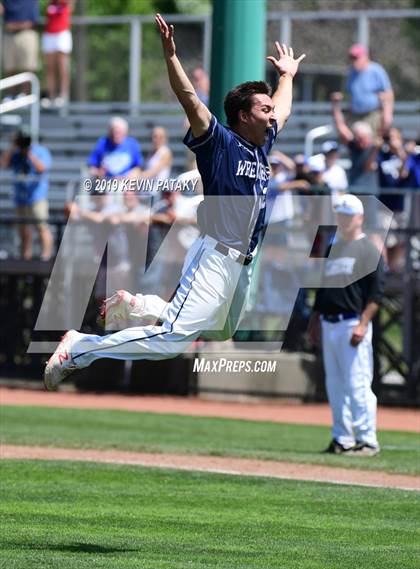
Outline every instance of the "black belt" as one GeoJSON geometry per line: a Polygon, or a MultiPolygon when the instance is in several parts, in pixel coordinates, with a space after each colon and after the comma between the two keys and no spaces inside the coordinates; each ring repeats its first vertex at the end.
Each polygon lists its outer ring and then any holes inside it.
{"type": "MultiPolygon", "coordinates": [[[[248,265],[252,262],[253,258],[254,257],[250,254],[245,255],[241,253],[240,252],[235,261],[243,265],[248,265]]],[[[219,242],[218,241],[214,248],[219,252],[225,256],[229,256],[229,250],[230,248],[223,244],[219,242]]]]}
{"type": "Polygon", "coordinates": [[[357,318],[359,318],[359,315],[355,313],[343,313],[339,314],[322,314],[322,319],[325,321],[332,323],[336,323],[343,320],[347,320],[357,318]]]}

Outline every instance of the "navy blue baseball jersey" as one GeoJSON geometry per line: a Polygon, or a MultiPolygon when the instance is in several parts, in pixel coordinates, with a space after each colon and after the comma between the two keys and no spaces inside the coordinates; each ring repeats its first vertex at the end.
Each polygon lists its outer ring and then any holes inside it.
{"type": "Polygon", "coordinates": [[[269,131],[265,145],[261,147],[252,144],[230,129],[221,125],[213,115],[208,130],[203,136],[194,138],[190,129],[184,139],[184,143],[196,154],[197,166],[202,178],[205,198],[199,210],[198,219],[200,230],[226,245],[239,250],[245,254],[253,251],[257,243],[264,224],[266,196],[270,172],[268,155],[277,135],[277,122],[269,131]]]}

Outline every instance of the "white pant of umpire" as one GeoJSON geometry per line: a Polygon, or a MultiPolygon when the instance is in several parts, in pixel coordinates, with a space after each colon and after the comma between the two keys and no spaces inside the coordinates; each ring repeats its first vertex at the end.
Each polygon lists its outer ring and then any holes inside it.
{"type": "Polygon", "coordinates": [[[244,266],[235,260],[240,252],[231,248],[227,256],[214,249],[218,241],[207,235],[197,239],[189,252],[185,261],[179,286],[172,301],[168,303],[153,294],[145,297],[148,313],[160,317],[163,321],[161,326],[132,327],[104,336],[86,334],[72,346],[72,358],[79,367],[86,367],[99,358],[109,358],[125,360],[159,360],[173,357],[186,351],[192,342],[205,332],[205,338],[226,339],[232,336],[237,327],[246,305],[246,299],[249,289],[252,264],[244,266]]]}
{"type": "Polygon", "coordinates": [[[351,347],[350,342],[353,329],[360,321],[356,318],[333,323],[322,320],[322,341],[327,393],[333,416],[333,423],[332,434],[333,438],[346,448],[353,446],[356,441],[374,446],[378,445],[376,433],[376,414],[377,400],[371,388],[373,373],[372,326],[369,322],[367,333],[361,343],[356,347],[351,347]]]}

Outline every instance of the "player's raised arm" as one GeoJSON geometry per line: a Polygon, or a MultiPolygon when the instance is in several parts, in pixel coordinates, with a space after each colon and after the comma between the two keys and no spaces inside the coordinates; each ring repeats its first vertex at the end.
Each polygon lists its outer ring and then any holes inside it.
{"type": "Polygon", "coordinates": [[[278,124],[278,130],[282,129],[291,112],[292,102],[292,91],[293,79],[298,69],[300,63],[305,57],[305,53],[295,60],[292,48],[278,42],[275,42],[276,49],[278,54],[278,58],[270,56],[266,59],[272,63],[279,75],[278,87],[272,97],[273,102],[275,106],[275,117],[278,124]]]}
{"type": "Polygon", "coordinates": [[[155,18],[161,37],[164,55],[167,66],[170,84],[175,94],[185,111],[191,127],[192,134],[196,138],[206,133],[209,127],[211,119],[211,114],[209,110],[198,97],[192,84],[188,78],[176,54],[176,48],[174,40],[174,27],[167,24],[160,14],[156,14],[155,18]]]}

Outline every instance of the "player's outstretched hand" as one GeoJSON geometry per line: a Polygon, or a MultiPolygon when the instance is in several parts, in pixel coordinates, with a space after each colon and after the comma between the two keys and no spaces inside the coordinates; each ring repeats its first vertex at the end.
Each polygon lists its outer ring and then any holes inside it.
{"type": "Polygon", "coordinates": [[[172,25],[169,26],[160,14],[156,14],[155,19],[158,28],[161,36],[162,44],[165,57],[169,58],[174,56],[176,52],[176,48],[174,40],[174,26],[172,25]]]}
{"type": "Polygon", "coordinates": [[[299,58],[295,59],[294,56],[293,50],[290,46],[289,48],[284,44],[280,45],[279,41],[274,43],[278,53],[278,59],[272,56],[268,56],[267,60],[271,62],[276,69],[280,76],[284,75],[288,75],[294,77],[298,69],[300,63],[306,56],[306,54],[302,54],[299,58]]]}

